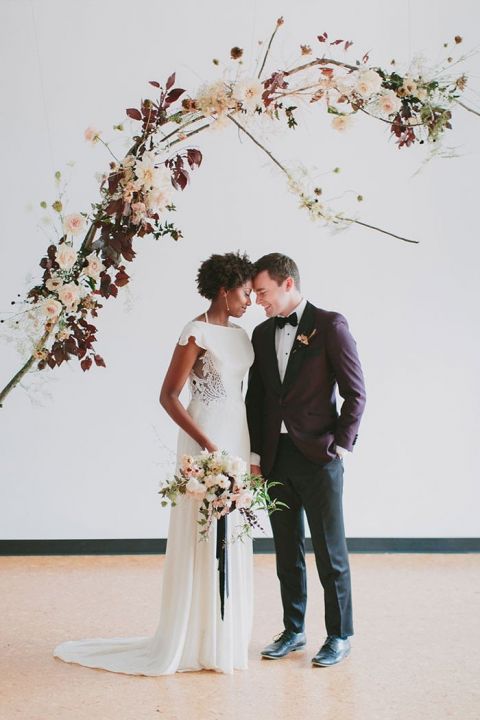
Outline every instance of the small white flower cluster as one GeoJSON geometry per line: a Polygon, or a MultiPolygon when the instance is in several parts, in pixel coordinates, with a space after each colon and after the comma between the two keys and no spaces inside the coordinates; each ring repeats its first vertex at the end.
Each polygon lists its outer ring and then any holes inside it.
{"type": "Polygon", "coordinates": [[[314,185],[308,173],[305,169],[302,168],[296,171],[289,171],[288,178],[288,186],[291,192],[298,196],[299,200],[299,207],[308,211],[310,219],[314,221],[322,220],[326,223],[335,223],[340,222],[341,217],[337,214],[316,196],[314,185]]]}
{"type": "Polygon", "coordinates": [[[158,165],[158,159],[153,151],[146,151],[138,159],[129,154],[122,162],[113,166],[112,173],[119,172],[121,177],[118,189],[111,197],[112,200],[122,199],[125,204],[123,214],[130,217],[131,222],[136,225],[140,225],[144,223],[154,214],[163,212],[171,202],[172,197],[171,174],[163,164],[158,165]],[[136,201],[132,203],[134,193],[137,193],[136,201]]]}
{"type": "Polygon", "coordinates": [[[227,113],[242,110],[246,111],[247,115],[253,115],[258,108],[263,109],[262,95],[264,88],[263,84],[256,78],[239,78],[232,80],[219,80],[212,84],[202,86],[199,90],[195,99],[195,107],[206,116],[215,116],[215,123],[213,127],[222,127],[228,122],[227,113]]]}

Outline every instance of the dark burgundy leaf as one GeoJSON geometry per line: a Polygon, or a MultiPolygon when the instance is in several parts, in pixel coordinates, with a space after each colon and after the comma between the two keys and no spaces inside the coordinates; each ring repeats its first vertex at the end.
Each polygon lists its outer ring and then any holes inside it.
{"type": "Polygon", "coordinates": [[[83,371],[89,370],[92,364],[92,359],[89,357],[85,357],[81,362],[80,364],[83,371]]]}
{"type": "Polygon", "coordinates": [[[187,159],[189,164],[192,169],[201,165],[202,159],[202,154],[199,150],[195,149],[189,149],[187,152],[187,159]]]}
{"type": "Polygon", "coordinates": [[[180,190],[178,189],[184,190],[188,183],[189,178],[188,173],[184,170],[175,170],[172,176],[172,183],[176,190],[180,190]]]}
{"type": "Polygon", "coordinates": [[[126,111],[127,116],[135,120],[141,120],[142,116],[139,110],[134,108],[128,108],[126,111]]]}
{"type": "Polygon", "coordinates": [[[124,202],[122,198],[118,198],[118,199],[110,201],[105,210],[106,214],[113,215],[117,213],[122,213],[124,206],[124,202]]]}
{"type": "Polygon", "coordinates": [[[94,359],[97,366],[107,367],[103,359],[100,355],[96,354],[95,356],[94,354],[94,359]]]}
{"type": "Polygon", "coordinates": [[[73,337],[69,337],[65,342],[65,347],[68,352],[75,355],[77,354],[77,345],[74,338],[73,337]]]}
{"type": "Polygon", "coordinates": [[[174,73],[172,73],[169,77],[166,84],[166,91],[168,92],[173,86],[175,82],[176,74],[174,73]]]}
{"type": "Polygon", "coordinates": [[[165,102],[166,105],[169,105],[176,101],[185,91],[184,89],[176,88],[172,90],[171,90],[166,97],[165,102]]]}
{"type": "Polygon", "coordinates": [[[149,85],[150,84],[155,87],[160,88],[160,84],[156,81],[149,81],[149,85]]]}
{"type": "Polygon", "coordinates": [[[124,173],[117,172],[112,174],[108,177],[108,181],[109,193],[113,195],[116,191],[120,181],[123,174],[124,173]]]}
{"type": "Polygon", "coordinates": [[[121,268],[117,273],[115,279],[115,283],[117,287],[121,287],[129,283],[129,277],[127,273],[125,272],[124,268],[121,268]]]}

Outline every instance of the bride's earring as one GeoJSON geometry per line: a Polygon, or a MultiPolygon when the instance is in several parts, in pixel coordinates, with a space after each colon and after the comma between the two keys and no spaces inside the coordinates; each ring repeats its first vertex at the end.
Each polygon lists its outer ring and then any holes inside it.
{"type": "Polygon", "coordinates": [[[226,304],[226,308],[229,313],[230,310],[228,302],[227,294],[229,293],[225,292],[224,295],[225,300],[226,304]]]}

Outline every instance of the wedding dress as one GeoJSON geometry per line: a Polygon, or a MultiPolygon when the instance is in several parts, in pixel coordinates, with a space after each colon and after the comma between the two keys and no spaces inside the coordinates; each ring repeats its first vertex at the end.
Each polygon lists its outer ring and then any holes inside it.
{"type": "MultiPolygon", "coordinates": [[[[171,509],[161,598],[159,623],[153,637],[101,638],[65,641],[55,648],[54,656],[64,661],[115,672],[152,676],[204,669],[230,673],[235,669],[246,669],[252,620],[253,591],[252,584],[252,541],[248,538],[228,544],[228,595],[225,599],[224,617],[221,619],[218,565],[216,554],[216,525],[214,521],[208,540],[200,539],[198,522],[200,501],[182,495],[176,506],[171,509]]],[[[187,411],[218,448],[249,462],[249,438],[241,383],[253,359],[253,351],[249,338],[243,329],[234,325],[225,326],[194,320],[186,325],[178,342],[184,346],[193,335],[197,345],[205,350],[190,373],[189,384],[191,398],[187,411]]],[[[180,429],[177,450],[177,467],[183,454],[198,454],[202,448],[180,429]]],[[[241,522],[237,510],[228,515],[227,536],[230,540],[241,522]]]]}

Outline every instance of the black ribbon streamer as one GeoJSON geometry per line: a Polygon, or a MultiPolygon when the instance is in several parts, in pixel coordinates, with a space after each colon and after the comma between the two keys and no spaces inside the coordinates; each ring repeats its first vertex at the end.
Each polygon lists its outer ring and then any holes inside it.
{"type": "Polygon", "coordinates": [[[224,619],[225,597],[229,597],[228,570],[228,556],[226,540],[227,522],[227,516],[225,515],[217,520],[216,556],[218,561],[219,587],[221,606],[221,614],[222,622],[224,619]]]}

